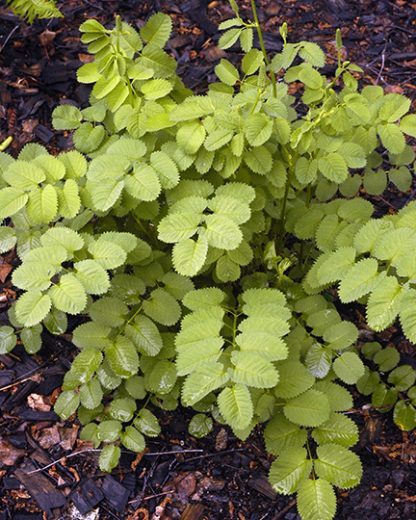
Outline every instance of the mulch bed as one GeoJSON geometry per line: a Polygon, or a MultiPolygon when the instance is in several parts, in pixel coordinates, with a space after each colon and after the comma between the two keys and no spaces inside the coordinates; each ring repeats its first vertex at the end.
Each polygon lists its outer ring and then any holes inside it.
{"type": "MultiPolygon", "coordinates": [[[[45,335],[43,348],[39,355],[29,356],[19,347],[11,354],[0,358],[0,520],[59,519],[117,519],[144,520],[174,519],[191,520],[298,520],[293,497],[276,497],[266,478],[271,461],[264,450],[261,434],[255,431],[244,444],[219,424],[208,438],[199,440],[186,433],[191,412],[183,409],[173,414],[157,411],[163,427],[163,435],[148,442],[148,450],[141,459],[127,452],[123,454],[120,467],[109,477],[97,469],[97,453],[77,439],[79,425],[75,422],[60,422],[53,411],[53,404],[75,350],[68,340],[45,335]]],[[[38,22],[29,27],[4,8],[0,8],[0,143],[9,135],[14,139],[8,151],[16,154],[25,143],[33,141],[46,145],[52,151],[71,147],[71,137],[54,133],[50,124],[50,112],[64,97],[83,107],[88,101],[89,88],[76,83],[76,68],[88,59],[85,48],[80,44],[78,26],[92,16],[105,24],[111,23],[115,12],[138,28],[152,12],[160,10],[173,16],[175,31],[167,49],[179,60],[179,72],[188,86],[202,92],[212,77],[215,64],[225,54],[215,46],[218,39],[216,24],[232,14],[227,1],[173,0],[67,0],[61,3],[64,19],[38,22]]],[[[364,68],[364,82],[381,84],[388,91],[404,93],[414,100],[416,93],[416,4],[405,0],[364,0],[345,3],[341,0],[260,1],[260,18],[266,30],[266,48],[279,51],[278,27],[284,20],[289,24],[291,41],[302,39],[316,41],[334,57],[334,35],[336,27],[342,27],[346,56],[364,68]]],[[[364,462],[364,477],[359,488],[339,493],[338,519],[394,520],[416,518],[416,451],[414,434],[402,434],[392,423],[391,414],[380,415],[361,405],[350,413],[361,426],[361,436],[357,451],[364,462]]],[[[0,322],[7,322],[7,309],[16,296],[10,281],[10,273],[17,261],[12,254],[0,257],[0,322]]],[[[392,329],[382,340],[395,343],[407,363],[416,364],[412,351],[392,329]]],[[[400,205],[409,198],[409,193],[399,200],[394,192],[387,203],[400,205]]],[[[241,1],[242,11],[249,16],[249,1],[241,1]]],[[[325,69],[329,75],[335,70],[330,62],[325,69]]],[[[238,52],[230,52],[231,59],[238,59],[238,52]]]]}

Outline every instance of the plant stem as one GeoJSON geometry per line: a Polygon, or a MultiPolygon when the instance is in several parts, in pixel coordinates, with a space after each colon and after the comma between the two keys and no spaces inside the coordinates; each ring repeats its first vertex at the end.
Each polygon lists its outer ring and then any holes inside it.
{"type": "MultiPolygon", "coordinates": [[[[260,45],[264,58],[266,65],[270,66],[270,61],[267,55],[262,32],[260,24],[258,17],[256,4],[255,0],[251,0],[251,6],[258,36],[260,45]]],[[[275,75],[273,71],[271,71],[271,76],[273,92],[273,96],[277,98],[277,90],[276,79],[275,75]]]]}

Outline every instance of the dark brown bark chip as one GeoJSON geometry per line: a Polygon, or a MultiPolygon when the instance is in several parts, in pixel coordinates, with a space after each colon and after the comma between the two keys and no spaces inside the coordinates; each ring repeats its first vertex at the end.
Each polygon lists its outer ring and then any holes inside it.
{"type": "Polygon", "coordinates": [[[130,492],[130,491],[123,486],[112,477],[108,474],[104,479],[102,485],[102,492],[104,493],[105,499],[112,508],[121,513],[123,512],[126,506],[130,492]]]}
{"type": "Polygon", "coordinates": [[[61,491],[57,490],[53,484],[41,472],[35,473],[28,473],[37,469],[29,460],[26,460],[24,464],[18,469],[14,473],[17,479],[19,480],[34,499],[42,510],[49,513],[54,509],[62,507],[66,504],[66,497],[61,491]]]}
{"type": "Polygon", "coordinates": [[[84,515],[99,504],[104,498],[104,494],[91,478],[89,480],[80,483],[71,498],[74,504],[80,513],[84,515]]]}

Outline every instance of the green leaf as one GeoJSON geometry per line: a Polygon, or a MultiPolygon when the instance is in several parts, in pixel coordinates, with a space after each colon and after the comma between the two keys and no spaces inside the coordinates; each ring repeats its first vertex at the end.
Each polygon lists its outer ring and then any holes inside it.
{"type": "Polygon", "coordinates": [[[11,228],[6,226],[0,226],[0,254],[7,252],[15,246],[17,239],[15,231],[11,228]]]}
{"type": "Polygon", "coordinates": [[[110,367],[116,375],[122,378],[128,378],[137,373],[139,364],[139,359],[137,351],[131,341],[127,338],[119,334],[110,346],[106,348],[105,355],[110,367]]]}
{"type": "Polygon", "coordinates": [[[415,114],[411,114],[406,116],[401,119],[399,127],[401,131],[410,136],[416,138],[416,116],[415,114]]]}
{"type": "Polygon", "coordinates": [[[110,287],[109,277],[104,268],[95,261],[90,259],[84,260],[74,263],[74,267],[76,270],[75,277],[79,280],[87,293],[90,294],[98,295],[106,293],[110,287]]]}
{"type": "Polygon", "coordinates": [[[299,447],[292,447],[280,455],[277,460],[272,463],[269,475],[269,479],[272,486],[275,491],[280,494],[287,495],[291,494],[297,491],[302,483],[307,480],[312,469],[312,460],[308,459],[306,449],[299,447]]]}
{"type": "Polygon", "coordinates": [[[264,58],[262,52],[258,49],[251,49],[243,56],[242,63],[242,70],[246,75],[250,75],[255,73],[259,68],[263,62],[264,58]]]}
{"type": "Polygon", "coordinates": [[[343,381],[348,384],[355,384],[364,374],[364,366],[362,362],[356,353],[352,352],[345,352],[334,361],[333,366],[334,371],[339,378],[343,381]]]}
{"type": "Polygon", "coordinates": [[[166,96],[172,91],[173,87],[172,83],[165,79],[154,79],[145,82],[141,87],[141,90],[147,100],[155,100],[166,96]]]}
{"type": "Polygon", "coordinates": [[[174,243],[183,241],[192,237],[197,231],[202,218],[202,214],[196,214],[188,212],[190,213],[176,213],[170,214],[163,218],[159,224],[158,229],[158,238],[164,242],[169,243],[174,243]]]}
{"type": "Polygon", "coordinates": [[[369,297],[367,305],[367,321],[369,326],[374,330],[378,332],[383,330],[392,324],[396,318],[400,308],[400,302],[402,294],[402,287],[398,282],[396,278],[392,276],[385,276],[377,285],[369,297]]]}
{"type": "Polygon", "coordinates": [[[330,411],[330,407],[328,399],[322,392],[311,389],[297,397],[288,401],[283,410],[285,415],[290,421],[303,426],[314,427],[319,426],[329,419],[330,411]]]}
{"type": "Polygon", "coordinates": [[[312,437],[319,445],[330,443],[334,443],[346,447],[350,447],[356,444],[359,438],[359,431],[357,425],[351,419],[340,413],[332,413],[328,421],[312,431],[312,437]]]}
{"type": "Polygon", "coordinates": [[[55,404],[54,409],[55,411],[63,420],[67,420],[70,416],[74,414],[78,407],[80,403],[80,395],[72,391],[63,391],[59,396],[55,404]]]}
{"type": "Polygon", "coordinates": [[[233,46],[236,42],[240,36],[242,29],[238,28],[228,29],[225,33],[224,32],[221,36],[218,43],[219,48],[224,50],[229,48],[233,46]]]}
{"type": "Polygon", "coordinates": [[[252,171],[261,175],[265,175],[271,171],[273,163],[272,156],[269,151],[265,146],[259,146],[245,151],[243,157],[244,161],[247,165],[252,171]]]}
{"type": "Polygon", "coordinates": [[[207,151],[214,151],[222,147],[226,144],[231,140],[233,136],[233,132],[225,128],[219,129],[213,131],[208,134],[204,142],[204,146],[207,151]]]}
{"type": "Polygon", "coordinates": [[[96,262],[105,269],[114,269],[124,264],[127,256],[126,252],[118,245],[110,241],[101,238],[93,242],[89,245],[88,250],[93,257],[96,262]]]}
{"type": "Polygon", "coordinates": [[[237,384],[231,387],[228,387],[222,390],[218,397],[218,405],[221,414],[225,420],[232,428],[239,429],[244,429],[249,425],[253,415],[253,406],[250,393],[246,386],[237,384]]]}
{"type": "Polygon", "coordinates": [[[153,393],[165,395],[169,393],[173,388],[177,379],[177,372],[174,363],[166,360],[163,360],[156,363],[152,369],[151,372],[145,375],[145,384],[147,389],[153,393]]]}
{"type": "Polygon", "coordinates": [[[28,200],[28,195],[21,190],[11,187],[7,187],[0,190],[0,221],[15,214],[21,209],[25,206],[28,200]]]}
{"type": "Polygon", "coordinates": [[[150,437],[158,437],[161,431],[161,429],[158,420],[155,415],[145,408],[142,408],[139,413],[134,420],[134,426],[143,434],[150,437]]]}
{"type": "Polygon", "coordinates": [[[92,322],[87,322],[76,327],[73,333],[72,342],[79,348],[94,348],[101,349],[106,347],[109,343],[109,336],[111,329],[106,326],[92,322]]]}
{"type": "Polygon", "coordinates": [[[186,153],[191,155],[197,153],[200,148],[203,144],[206,136],[206,132],[204,126],[198,121],[191,121],[193,122],[186,123],[180,127],[176,135],[176,140],[178,144],[184,151],[186,153]]]}
{"type": "Polygon", "coordinates": [[[413,386],[416,380],[416,372],[411,365],[401,365],[393,370],[389,375],[388,380],[390,384],[395,386],[397,390],[402,391],[406,391],[412,386],[413,386]]]}
{"type": "Polygon", "coordinates": [[[169,190],[175,187],[179,182],[179,174],[178,169],[175,163],[171,157],[166,153],[162,151],[152,152],[150,159],[151,166],[155,169],[159,177],[160,183],[163,189],[169,190]]]}
{"type": "Polygon", "coordinates": [[[103,420],[98,426],[97,435],[98,439],[105,442],[114,442],[118,440],[120,434],[122,429],[122,425],[120,421],[116,420],[103,420]]]}
{"type": "Polygon", "coordinates": [[[238,225],[228,218],[220,214],[213,214],[205,217],[206,229],[206,237],[209,245],[219,249],[232,250],[237,248],[240,244],[243,238],[242,233],[238,225]]]}
{"type": "Polygon", "coordinates": [[[59,106],[55,108],[52,114],[52,123],[53,127],[57,130],[70,130],[78,128],[80,126],[82,119],[82,115],[79,109],[73,106],[68,104],[64,104],[59,106]]]}
{"type": "Polygon", "coordinates": [[[337,507],[336,498],[333,488],[330,483],[321,478],[319,479],[310,479],[303,482],[299,488],[297,495],[297,508],[302,520],[332,520],[335,516],[337,507]]]}
{"type": "Polygon", "coordinates": [[[155,356],[159,353],[163,346],[162,339],[158,329],[152,320],[143,315],[139,315],[132,321],[128,321],[125,328],[125,334],[135,345],[139,352],[149,356],[155,356]]]}
{"type": "Polygon", "coordinates": [[[119,447],[114,445],[106,445],[102,450],[99,457],[99,466],[100,470],[104,472],[109,473],[118,465],[121,454],[121,451],[119,447]]]}
{"type": "Polygon", "coordinates": [[[56,189],[51,185],[47,185],[42,189],[38,188],[30,192],[28,201],[27,210],[28,215],[34,224],[47,224],[54,220],[57,214],[58,206],[58,195],[56,189]]]}
{"type": "Polygon", "coordinates": [[[411,100],[402,95],[395,93],[389,93],[382,99],[382,103],[378,114],[381,120],[385,121],[389,123],[393,123],[398,120],[408,112],[411,104],[411,100]]]}
{"type": "Polygon", "coordinates": [[[329,180],[338,184],[340,184],[346,180],[348,176],[348,170],[347,165],[343,157],[338,153],[333,152],[323,157],[318,160],[318,165],[319,169],[324,176],[329,180]]]}
{"type": "Polygon", "coordinates": [[[405,335],[412,343],[416,343],[416,289],[407,289],[404,294],[402,303],[400,311],[400,321],[403,331],[405,335]]]}
{"type": "Polygon", "coordinates": [[[313,386],[315,379],[300,361],[287,361],[279,365],[279,376],[280,378],[279,383],[274,390],[275,395],[279,398],[289,399],[298,396],[313,386]]]}
{"type": "Polygon", "coordinates": [[[358,337],[358,330],[356,326],[351,322],[346,321],[342,321],[329,327],[324,333],[323,337],[326,342],[329,343],[329,347],[334,350],[342,350],[351,346],[357,341],[358,337]]]}
{"type": "Polygon", "coordinates": [[[362,474],[362,467],[358,456],[354,453],[343,447],[338,444],[328,444],[317,447],[317,454],[318,458],[314,463],[314,468],[318,476],[326,480],[332,484],[343,489],[348,489],[356,486],[360,482],[362,474]]]}
{"type": "Polygon", "coordinates": [[[321,48],[315,43],[311,42],[306,42],[302,41],[302,46],[299,52],[300,57],[306,62],[314,66],[319,68],[324,67],[326,59],[325,60],[325,55],[321,48]]]}
{"type": "Polygon", "coordinates": [[[94,378],[87,383],[83,384],[80,388],[80,401],[83,406],[88,409],[93,409],[99,406],[102,400],[103,396],[103,392],[99,380],[94,378]]]}
{"type": "Polygon", "coordinates": [[[325,261],[321,264],[317,274],[318,281],[322,285],[335,282],[336,281],[342,279],[344,273],[355,264],[356,250],[352,247],[342,247],[333,252],[329,253],[326,257],[325,261]]]}
{"type": "Polygon", "coordinates": [[[157,13],[150,17],[150,18],[142,28],[141,27],[140,34],[141,38],[147,43],[155,46],[160,48],[164,47],[170,36],[172,29],[172,21],[171,17],[165,14],[161,13],[157,13]]]}
{"type": "Polygon", "coordinates": [[[189,424],[188,428],[189,434],[197,438],[203,438],[211,432],[213,428],[213,423],[212,418],[204,414],[200,413],[193,416],[189,424]]]}
{"type": "Polygon", "coordinates": [[[409,404],[402,400],[398,400],[394,408],[393,415],[394,422],[401,430],[408,431],[413,430],[416,426],[416,410],[412,404],[409,404]]]}
{"type": "Polygon", "coordinates": [[[250,145],[255,146],[259,146],[263,144],[270,139],[272,133],[273,127],[273,121],[267,115],[260,113],[252,114],[248,116],[244,123],[244,133],[246,138],[250,145]]]}
{"type": "Polygon", "coordinates": [[[224,385],[229,379],[229,374],[225,372],[224,367],[221,363],[208,363],[198,369],[187,377],[182,388],[182,403],[187,406],[192,406],[198,402],[211,392],[224,385]]]}
{"type": "Polygon", "coordinates": [[[86,306],[87,300],[86,293],[83,286],[77,278],[72,274],[66,274],[61,277],[59,283],[55,284],[48,292],[54,306],[61,311],[71,314],[78,314],[82,312],[86,306]]]}
{"type": "Polygon", "coordinates": [[[33,326],[41,322],[46,316],[50,310],[52,304],[51,299],[47,294],[43,294],[39,291],[29,291],[20,296],[16,303],[16,317],[20,323],[27,327],[33,326]]]}
{"type": "Polygon", "coordinates": [[[104,127],[100,125],[94,126],[90,123],[84,123],[74,132],[73,139],[74,143],[77,150],[83,153],[88,153],[92,152],[98,148],[104,139],[105,135],[105,131],[104,127]]]}
{"type": "Polygon", "coordinates": [[[349,303],[357,300],[364,296],[373,290],[377,284],[378,266],[378,262],[373,258],[367,258],[361,260],[351,267],[341,279],[339,287],[339,297],[343,303],[349,303]]]}
{"type": "Polygon", "coordinates": [[[373,361],[378,365],[380,372],[387,372],[393,369],[399,363],[400,359],[400,355],[398,351],[395,347],[387,347],[378,351],[374,356],[373,361]]]}
{"type": "Polygon", "coordinates": [[[129,397],[120,397],[112,400],[108,409],[109,414],[112,418],[121,422],[127,422],[131,421],[137,408],[135,400],[129,397]]]}
{"type": "Polygon", "coordinates": [[[307,431],[287,420],[282,413],[275,413],[271,420],[267,424],[264,431],[264,437],[267,451],[274,455],[278,455],[290,451],[291,448],[300,448],[305,444],[307,437],[307,431]]]}
{"type": "Polygon", "coordinates": [[[234,365],[234,369],[232,375],[232,380],[236,383],[257,388],[273,388],[278,382],[279,378],[279,374],[271,363],[262,359],[256,354],[248,352],[233,352],[231,359],[234,365]]]}
{"type": "Polygon", "coordinates": [[[186,239],[174,245],[172,253],[172,260],[175,270],[180,274],[184,276],[195,276],[205,263],[208,251],[208,243],[206,237],[200,234],[196,241],[192,239],[186,239]]]}
{"type": "Polygon", "coordinates": [[[17,341],[17,338],[12,327],[8,326],[0,326],[0,354],[5,354],[11,352],[15,346],[17,341]]]}
{"type": "Polygon", "coordinates": [[[403,134],[397,125],[389,123],[384,125],[377,125],[377,131],[383,145],[390,153],[395,154],[400,154],[404,150],[406,142],[403,134]]]}
{"type": "Polygon", "coordinates": [[[239,79],[239,74],[237,69],[232,63],[225,59],[221,59],[219,64],[215,68],[215,72],[218,78],[224,83],[228,85],[233,86],[239,79]]]}
{"type": "Polygon", "coordinates": [[[304,157],[300,157],[296,162],[295,169],[295,173],[296,177],[300,183],[304,184],[308,184],[315,181],[317,177],[318,163],[317,159],[309,160],[304,157]]]}
{"type": "Polygon", "coordinates": [[[161,288],[157,288],[151,292],[149,299],[143,301],[143,309],[145,314],[158,323],[167,326],[171,326],[178,322],[182,313],[179,305],[175,298],[174,298],[165,290],[161,288]]]}

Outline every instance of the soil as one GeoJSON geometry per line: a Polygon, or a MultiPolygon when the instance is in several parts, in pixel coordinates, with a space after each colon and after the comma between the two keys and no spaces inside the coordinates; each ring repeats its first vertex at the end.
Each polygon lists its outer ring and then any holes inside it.
{"type": "MultiPolygon", "coordinates": [[[[157,411],[163,427],[163,435],[148,442],[148,450],[140,460],[127,452],[123,454],[120,467],[109,476],[100,472],[97,466],[97,453],[76,438],[80,426],[72,421],[61,422],[52,410],[64,375],[75,353],[68,338],[55,338],[45,335],[43,348],[37,356],[29,356],[19,347],[11,354],[0,357],[0,520],[65,519],[69,518],[150,520],[167,519],[198,520],[298,520],[293,497],[276,496],[266,481],[271,459],[265,452],[261,434],[256,430],[244,444],[219,424],[206,439],[199,440],[186,433],[191,411],[185,409],[173,414],[157,411]]],[[[76,83],[76,69],[89,58],[79,39],[78,27],[86,19],[94,17],[104,24],[111,23],[116,12],[138,28],[156,10],[173,16],[174,34],[167,50],[179,60],[179,72],[189,87],[203,92],[213,75],[214,66],[224,53],[216,47],[218,22],[232,15],[227,1],[175,0],[67,0],[59,3],[65,16],[61,19],[39,21],[29,27],[4,7],[0,7],[0,143],[9,135],[14,139],[8,150],[15,155],[26,142],[39,142],[53,151],[71,147],[70,136],[53,133],[50,123],[51,111],[64,97],[83,107],[88,101],[88,88],[76,83]]],[[[285,20],[289,24],[291,42],[305,39],[317,42],[334,57],[334,30],[341,26],[345,47],[345,55],[364,69],[364,82],[382,85],[387,91],[404,93],[414,100],[416,95],[416,3],[404,0],[358,0],[347,3],[337,0],[259,1],[259,14],[266,33],[266,48],[271,51],[279,50],[278,26],[285,20]]],[[[404,520],[416,518],[416,458],[415,435],[400,432],[393,424],[391,414],[379,415],[358,398],[358,406],[349,413],[360,424],[361,438],[356,450],[363,462],[364,475],[359,488],[338,493],[337,520],[404,520]]],[[[17,261],[11,254],[0,258],[0,322],[7,322],[6,312],[15,297],[9,274],[17,261]]],[[[392,329],[380,339],[386,344],[395,343],[406,362],[416,365],[412,351],[396,330],[392,329]]],[[[385,202],[385,210],[400,207],[412,194],[391,193],[385,202]]],[[[243,12],[250,16],[249,1],[239,1],[243,12]]],[[[330,60],[324,71],[330,75],[336,66],[330,60]]],[[[231,50],[231,59],[238,59],[238,52],[231,50]]]]}

